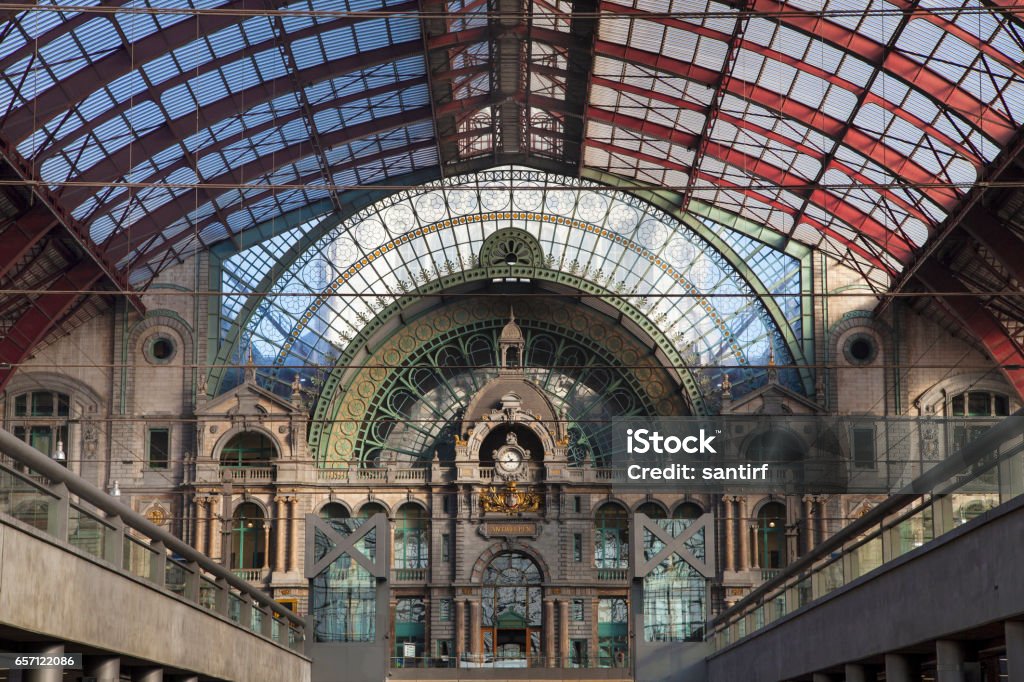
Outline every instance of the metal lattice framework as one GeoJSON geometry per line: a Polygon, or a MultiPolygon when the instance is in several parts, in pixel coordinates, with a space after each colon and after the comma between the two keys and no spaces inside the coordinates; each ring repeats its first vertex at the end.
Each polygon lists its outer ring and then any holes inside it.
{"type": "MultiPolygon", "coordinates": [[[[709,366],[703,390],[691,379],[687,390],[694,405],[702,404],[707,387],[718,385],[727,370],[737,396],[762,384],[769,360],[804,362],[803,273],[800,260],[706,218],[684,223],[630,194],[608,191],[593,183],[522,168],[509,168],[439,181],[416,190],[395,193],[339,224],[332,218],[313,222],[224,260],[221,288],[240,292],[223,298],[221,366],[251,349],[265,363],[289,369],[265,372],[282,391],[290,390],[291,368],[310,375],[309,365],[348,365],[378,329],[422,295],[471,282],[506,277],[562,283],[595,294],[627,314],[659,344],[673,365],[700,364],[709,366]],[[514,267],[489,261],[491,236],[521,243],[514,267]],[[271,291],[275,294],[245,296],[246,291],[271,291]]],[[[787,370],[782,379],[796,391],[809,391],[811,376],[787,370]]]]}
{"type": "MultiPolygon", "coordinates": [[[[683,214],[713,207],[763,226],[780,238],[820,250],[855,269],[878,291],[907,284],[903,273],[919,274],[920,256],[961,223],[976,198],[975,183],[999,180],[1021,147],[1017,133],[1024,121],[1024,28],[1015,3],[972,1],[875,0],[859,3],[759,0],[417,0],[301,0],[252,6],[231,0],[116,1],[65,7],[44,2],[0,19],[0,151],[11,174],[22,180],[98,271],[80,282],[111,281],[118,290],[145,286],[157,273],[196,251],[225,244],[236,252],[330,212],[347,219],[352,206],[366,206],[368,188],[407,185],[511,163],[637,188],[663,188],[661,196],[683,214]]],[[[11,318],[20,341],[4,356],[15,363],[27,354],[23,342],[45,336],[73,300],[11,318]]],[[[1021,344],[996,310],[978,333],[989,350],[1011,343],[999,359],[1022,360],[1021,344]]]]}

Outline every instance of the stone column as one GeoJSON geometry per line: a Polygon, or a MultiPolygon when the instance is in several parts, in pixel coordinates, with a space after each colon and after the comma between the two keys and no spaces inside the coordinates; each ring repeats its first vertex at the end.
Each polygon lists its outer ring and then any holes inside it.
{"type": "Polygon", "coordinates": [[[733,516],[734,496],[723,496],[725,530],[724,534],[725,554],[723,570],[728,571],[735,570],[734,551],[734,518],[733,516]]]}
{"type": "Polygon", "coordinates": [[[915,682],[921,678],[915,675],[915,667],[911,658],[905,655],[895,654],[886,654],[884,658],[885,662],[885,668],[886,682],[915,682]]]}
{"type": "Polygon", "coordinates": [[[569,652],[569,601],[565,599],[561,599],[558,603],[560,631],[559,644],[559,655],[560,659],[559,666],[564,668],[568,666],[569,652]]]}
{"type": "Polygon", "coordinates": [[[543,620],[545,656],[547,663],[547,667],[554,667],[556,659],[555,648],[555,629],[554,598],[545,598],[543,601],[543,620]]]}
{"type": "Polygon", "coordinates": [[[866,668],[864,666],[856,664],[845,664],[845,682],[868,682],[868,676],[866,668]]]}
{"type": "Polygon", "coordinates": [[[461,662],[465,649],[466,616],[465,609],[466,598],[457,598],[455,602],[455,617],[454,621],[455,627],[455,640],[454,644],[456,660],[461,662]]]}
{"type": "Polygon", "coordinates": [[[138,669],[133,669],[131,677],[132,682],[163,682],[163,668],[140,668],[138,669]]]}
{"type": "Polygon", "coordinates": [[[936,682],[965,682],[964,668],[965,658],[965,649],[962,642],[951,640],[938,640],[936,644],[936,682]]]}
{"type": "Polygon", "coordinates": [[[755,570],[760,569],[760,555],[758,549],[758,539],[757,535],[758,531],[756,522],[752,522],[745,532],[752,549],[751,566],[755,570]]]}
{"type": "Polygon", "coordinates": [[[1009,679],[1024,679],[1024,622],[1014,621],[1007,621],[1004,625],[1007,662],[1009,679]]]}
{"type": "Polygon", "coordinates": [[[803,504],[805,524],[805,551],[810,551],[813,547],[815,543],[814,536],[814,506],[813,497],[806,494],[803,498],[803,504]]]}
{"type": "Polygon", "coordinates": [[[298,554],[299,520],[297,517],[297,498],[293,496],[289,496],[286,500],[289,508],[289,527],[290,546],[288,566],[287,568],[288,572],[293,572],[298,570],[298,554]]]}
{"type": "Polygon", "coordinates": [[[84,658],[83,665],[83,676],[95,678],[96,682],[119,682],[120,678],[120,658],[116,656],[95,656],[89,655],[84,658]]]}
{"type": "Polygon", "coordinates": [[[208,506],[207,501],[204,497],[196,495],[194,499],[195,501],[195,527],[194,546],[198,552],[208,555],[207,541],[208,513],[208,506]]]}
{"type": "Polygon", "coordinates": [[[479,662],[483,660],[481,625],[481,603],[479,599],[474,599],[470,601],[470,624],[471,652],[475,661],[479,662]]]}
{"type": "Polygon", "coordinates": [[[269,570],[269,560],[270,538],[270,520],[266,519],[264,522],[264,543],[263,562],[262,569],[263,575],[265,578],[269,570]]]}
{"type": "Polygon", "coordinates": [[[748,514],[748,509],[747,498],[742,496],[738,498],[739,500],[739,517],[738,521],[739,549],[740,549],[738,570],[743,571],[749,570],[751,566],[750,559],[750,520],[747,518],[748,514]]]}
{"type": "MultiPolygon", "coordinates": [[[[61,682],[64,678],[64,671],[62,667],[56,667],[52,668],[44,668],[30,669],[22,671],[22,679],[26,682],[61,682]]],[[[44,643],[32,645],[31,655],[46,656],[62,656],[65,652],[65,648],[64,644],[44,643]]]]}
{"type": "Polygon", "coordinates": [[[276,497],[274,504],[274,529],[275,543],[274,566],[273,570],[275,574],[284,573],[285,569],[285,558],[287,553],[286,544],[286,504],[282,497],[276,497]]]}

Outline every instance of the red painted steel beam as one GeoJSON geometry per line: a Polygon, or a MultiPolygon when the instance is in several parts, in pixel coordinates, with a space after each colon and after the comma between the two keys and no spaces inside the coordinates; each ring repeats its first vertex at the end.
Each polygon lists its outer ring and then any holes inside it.
{"type": "MultiPolygon", "coordinates": [[[[984,165],[984,160],[979,157],[960,140],[953,138],[932,123],[916,116],[910,111],[894,105],[878,95],[865,88],[843,78],[837,73],[821,68],[801,59],[748,40],[743,40],[740,44],[741,48],[821,79],[839,87],[862,99],[865,104],[874,104],[896,117],[906,121],[916,128],[926,131],[929,136],[962,153],[966,159],[976,166],[984,165]]],[[[679,19],[656,17],[652,17],[646,20],[680,29],[726,43],[730,42],[732,35],[703,26],[699,26],[679,19]]],[[[606,1],[604,5],[622,13],[643,18],[649,14],[643,11],[620,6],[606,1]]],[[[865,62],[865,66],[877,69],[878,63],[865,62]]],[[[906,84],[916,90],[916,85],[912,82],[906,84]]],[[[853,55],[864,61],[862,55],[853,55]]],[[[929,98],[930,93],[924,92],[924,96],[929,98]]]]}
{"type": "MultiPolygon", "coordinates": [[[[331,168],[331,172],[335,173],[359,167],[364,164],[386,159],[404,153],[408,153],[435,146],[437,141],[431,139],[426,139],[404,147],[388,150],[361,157],[349,163],[337,165],[331,168]]],[[[196,224],[192,229],[180,232],[176,235],[157,244],[143,253],[140,258],[150,259],[168,250],[181,241],[195,234],[200,233],[207,227],[217,221],[216,217],[212,216],[196,224]]],[[[318,170],[312,173],[302,176],[296,180],[296,184],[315,184],[322,181],[322,173],[318,170]]],[[[247,196],[247,202],[255,203],[279,190],[267,189],[247,196]]]]}
{"type": "MultiPolygon", "coordinates": [[[[73,73],[9,115],[2,123],[9,138],[20,142],[52,117],[68,109],[69,103],[78,103],[97,90],[152,60],[195,41],[197,36],[208,35],[216,31],[241,22],[248,17],[226,14],[200,15],[200,26],[191,21],[180,22],[133,43],[131,47],[114,50],[88,67],[73,73]]],[[[263,50],[276,48],[276,39],[272,35],[266,39],[212,60],[201,67],[202,73],[245,58],[263,50]]],[[[318,35],[326,31],[366,21],[366,17],[337,19],[324,25],[316,24],[288,35],[289,42],[318,35]]],[[[160,94],[195,77],[197,73],[194,68],[161,83],[158,87],[143,94],[158,99],[160,94]]],[[[139,101],[140,95],[112,108],[89,123],[94,127],[120,113],[139,101]]],[[[417,2],[405,2],[387,9],[396,12],[415,12],[417,2]]],[[[224,5],[224,9],[246,7],[243,0],[224,5]]],[[[77,137],[81,130],[68,134],[77,137]]],[[[32,43],[33,50],[39,45],[32,43]]]]}
{"type": "MultiPolygon", "coordinates": [[[[165,123],[146,135],[139,137],[74,179],[83,183],[116,181],[140,158],[149,158],[197,132],[195,113],[190,113],[165,123]]],[[[294,79],[290,74],[279,78],[265,81],[232,95],[210,103],[200,110],[201,121],[200,130],[237,116],[252,108],[292,91],[294,79]]],[[[421,41],[419,39],[358,55],[340,59],[300,71],[297,76],[305,83],[312,84],[363,68],[396,60],[422,51],[421,41]]],[[[67,205],[77,205],[92,188],[86,187],[73,187],[66,190],[62,195],[67,205]]]]}
{"type": "Polygon", "coordinates": [[[125,277],[103,254],[99,252],[89,236],[88,229],[72,216],[63,206],[55,195],[38,177],[38,169],[23,158],[4,135],[4,130],[0,127],[0,156],[14,171],[23,180],[31,183],[31,191],[39,201],[53,216],[64,229],[78,244],[120,292],[125,294],[129,303],[140,313],[145,313],[145,307],[137,295],[131,294],[131,289],[125,277]]]}
{"type": "Polygon", "coordinates": [[[980,204],[975,204],[962,220],[960,225],[970,236],[982,244],[1019,283],[1024,284],[1024,242],[1004,224],[1002,220],[988,209],[980,204]]]}
{"type": "MultiPolygon", "coordinates": [[[[700,171],[694,173],[690,166],[669,161],[664,158],[620,147],[602,141],[588,140],[588,146],[602,149],[610,153],[624,155],[669,169],[693,175],[699,178],[713,183],[718,187],[737,192],[770,206],[790,216],[794,215],[795,209],[784,204],[749,187],[736,184],[724,179],[709,175],[700,171]]],[[[842,234],[811,218],[805,217],[803,222],[840,243],[841,243],[873,266],[891,274],[891,268],[875,254],[865,249],[860,245],[850,240],[842,234]]],[[[611,172],[622,175],[612,168],[611,172]]]]}
{"type": "MultiPolygon", "coordinates": [[[[202,154],[206,155],[223,151],[248,138],[257,137],[271,130],[284,128],[288,124],[305,116],[304,111],[296,110],[287,115],[276,117],[254,126],[246,128],[235,134],[202,148],[202,154]]],[[[331,100],[309,107],[314,114],[344,105],[348,103],[391,92],[395,92],[426,83],[426,77],[421,76],[385,86],[368,89],[335,100],[331,100]]],[[[132,178],[137,182],[157,182],[183,168],[192,167],[184,157],[146,176],[132,178]]],[[[83,222],[88,223],[105,211],[124,201],[124,195],[118,195],[111,200],[99,202],[90,213],[82,218],[83,222]]]]}
{"type": "Polygon", "coordinates": [[[11,221],[8,226],[0,235],[0,279],[8,274],[17,263],[39,243],[59,224],[55,217],[43,207],[38,204],[23,215],[11,221]]]}
{"type": "MultiPolygon", "coordinates": [[[[788,138],[771,129],[758,125],[755,119],[742,118],[720,110],[718,114],[718,120],[784,145],[821,163],[825,162],[826,154],[819,149],[788,138]]],[[[706,113],[706,107],[662,92],[639,87],[627,83],[615,81],[600,77],[594,77],[593,84],[647,98],[682,109],[706,113]]],[[[875,189],[891,203],[927,224],[932,222],[931,218],[901,196],[888,189],[875,189]]],[[[869,177],[833,157],[829,167],[837,170],[850,177],[852,181],[872,185],[876,183],[875,179],[869,177]]]]}
{"type": "Polygon", "coordinates": [[[775,20],[815,38],[819,38],[846,52],[856,55],[868,63],[882,68],[939,104],[957,112],[976,127],[1004,144],[1017,130],[1017,125],[1004,114],[986,104],[936,72],[918,63],[906,55],[898,51],[886,53],[883,45],[824,17],[788,11],[790,7],[777,0],[752,0],[752,9],[772,14],[775,20]]]}
{"type": "MultiPolygon", "coordinates": [[[[793,119],[831,139],[836,139],[911,183],[928,185],[936,182],[935,176],[910,158],[856,128],[847,128],[846,123],[789,97],[748,82],[739,83],[733,78],[727,87],[730,94],[793,119]]],[[[710,87],[716,83],[718,72],[690,63],[626,46],[599,41],[596,49],[601,53],[623,61],[658,70],[697,82],[710,87]]],[[[922,187],[922,191],[941,207],[948,209],[960,198],[954,190],[946,188],[922,187]]]]}
{"type": "MultiPolygon", "coordinates": [[[[105,256],[116,262],[138,245],[160,232],[181,214],[173,204],[166,204],[135,224],[114,234],[104,244],[103,252],[105,256]]],[[[203,180],[205,185],[237,185],[236,177],[262,178],[285,166],[309,155],[312,151],[308,143],[299,143],[279,150],[266,157],[259,157],[221,175],[203,180]]],[[[335,146],[423,121],[431,118],[430,106],[426,106],[350,127],[321,136],[325,150],[335,146]]]]}
{"type": "Polygon", "coordinates": [[[930,259],[916,270],[915,277],[936,295],[936,299],[969,331],[978,339],[985,350],[996,363],[1006,378],[1014,387],[1020,397],[1024,397],[1024,352],[987,308],[981,296],[964,296],[970,291],[947,270],[930,259]],[[961,295],[943,296],[944,293],[961,295]]]}
{"type": "MultiPolygon", "coordinates": [[[[823,189],[812,189],[809,195],[810,201],[862,233],[900,261],[909,263],[912,253],[912,246],[897,234],[889,230],[853,205],[830,195],[823,189]]],[[[722,161],[774,185],[791,186],[805,186],[808,181],[757,157],[752,157],[733,147],[709,141],[706,151],[707,155],[722,161]]],[[[697,136],[674,128],[668,128],[649,121],[591,107],[589,118],[631,130],[692,149],[698,140],[697,136]]]]}
{"type": "Polygon", "coordinates": [[[105,275],[103,271],[93,260],[85,259],[59,276],[49,286],[46,293],[38,295],[33,301],[31,306],[18,319],[0,342],[0,391],[9,380],[20,363],[31,354],[32,350],[59,324],[63,317],[81,296],[81,292],[89,289],[105,275]]]}

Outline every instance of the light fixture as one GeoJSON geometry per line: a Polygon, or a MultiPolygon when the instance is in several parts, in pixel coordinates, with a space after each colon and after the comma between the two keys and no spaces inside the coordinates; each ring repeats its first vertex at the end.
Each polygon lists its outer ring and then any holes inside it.
{"type": "Polygon", "coordinates": [[[114,480],[110,493],[114,497],[121,497],[121,492],[118,481],[114,480]]]}
{"type": "Polygon", "coordinates": [[[775,526],[776,525],[774,520],[771,520],[768,525],[770,528],[774,528],[775,526]]]}
{"type": "Polygon", "coordinates": [[[61,440],[58,440],[56,450],[52,457],[56,461],[61,462],[65,462],[67,458],[65,453],[63,449],[63,444],[61,440]]]}

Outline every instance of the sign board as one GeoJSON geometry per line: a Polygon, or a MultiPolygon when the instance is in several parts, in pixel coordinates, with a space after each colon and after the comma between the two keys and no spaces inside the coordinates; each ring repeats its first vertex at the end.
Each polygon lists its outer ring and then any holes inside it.
{"type": "Polygon", "coordinates": [[[404,643],[403,648],[403,657],[408,658],[416,658],[416,645],[413,643],[404,643]]]}
{"type": "Polygon", "coordinates": [[[484,534],[488,537],[505,536],[503,537],[535,536],[539,533],[536,522],[510,521],[489,522],[484,523],[484,534]]]}

